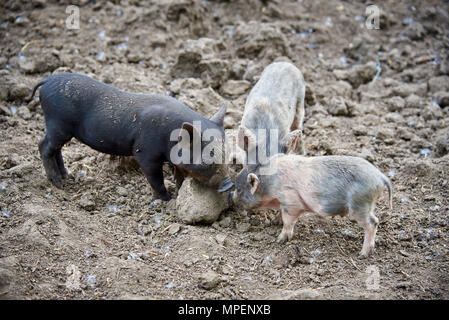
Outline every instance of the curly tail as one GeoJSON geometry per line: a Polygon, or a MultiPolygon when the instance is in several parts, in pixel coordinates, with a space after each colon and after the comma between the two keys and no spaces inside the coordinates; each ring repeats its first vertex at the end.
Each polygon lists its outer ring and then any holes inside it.
{"type": "Polygon", "coordinates": [[[32,94],[27,100],[28,102],[32,100],[33,100],[33,99],[38,88],[44,84],[48,80],[46,79],[43,80],[36,85],[33,90],[32,94]]]}
{"type": "Polygon", "coordinates": [[[392,185],[390,181],[386,176],[382,175],[382,180],[385,186],[387,187],[389,195],[389,209],[392,210],[393,206],[393,189],[392,185]]]}

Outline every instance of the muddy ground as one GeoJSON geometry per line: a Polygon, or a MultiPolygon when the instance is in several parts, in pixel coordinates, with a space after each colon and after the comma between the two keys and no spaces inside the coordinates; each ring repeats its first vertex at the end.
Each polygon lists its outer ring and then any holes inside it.
{"type": "MultiPolygon", "coordinates": [[[[181,299],[449,299],[448,228],[449,115],[448,1],[381,1],[380,29],[368,29],[365,24],[367,4],[356,1],[201,1],[185,0],[153,1],[4,1],[0,13],[0,299],[120,299],[124,298],[181,299]],[[290,60],[302,70],[307,84],[305,131],[308,155],[357,155],[369,160],[390,177],[394,185],[394,208],[388,211],[386,192],[378,204],[377,215],[380,219],[376,251],[366,260],[357,259],[363,240],[363,230],[345,218],[323,219],[307,214],[296,224],[294,240],[282,245],[274,242],[281,229],[274,210],[256,213],[227,211],[213,225],[185,225],[179,221],[173,209],[153,199],[142,172],[123,161],[113,159],[73,140],[63,148],[63,156],[70,175],[63,191],[56,189],[46,179],[37,146],[45,131],[44,120],[37,98],[28,104],[25,99],[39,80],[53,73],[79,72],[131,92],[172,95],[200,113],[210,117],[225,100],[229,106],[225,124],[228,129],[238,125],[247,95],[265,66],[275,60],[290,60]],[[79,29],[70,29],[74,22],[66,11],[68,4],[77,4],[79,11],[79,29]]],[[[166,184],[174,193],[174,179],[167,169],[166,184]]]]}

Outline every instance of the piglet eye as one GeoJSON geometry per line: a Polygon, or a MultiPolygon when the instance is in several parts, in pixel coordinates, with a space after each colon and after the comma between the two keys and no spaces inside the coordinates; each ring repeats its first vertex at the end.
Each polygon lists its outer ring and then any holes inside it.
{"type": "Polygon", "coordinates": [[[210,157],[214,157],[214,150],[211,150],[210,155],[210,157]]]}

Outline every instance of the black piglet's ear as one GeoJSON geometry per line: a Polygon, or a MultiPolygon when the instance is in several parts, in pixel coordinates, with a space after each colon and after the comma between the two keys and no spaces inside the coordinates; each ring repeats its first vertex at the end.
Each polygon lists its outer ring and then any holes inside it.
{"type": "Polygon", "coordinates": [[[182,125],[182,130],[179,135],[178,137],[178,141],[181,148],[186,149],[190,149],[191,146],[193,142],[193,138],[194,134],[198,134],[198,131],[191,123],[185,122],[182,125]]]}
{"type": "Polygon", "coordinates": [[[224,118],[226,113],[227,108],[226,103],[223,103],[221,107],[217,113],[212,116],[209,120],[213,122],[218,125],[218,126],[223,127],[224,118]]]}

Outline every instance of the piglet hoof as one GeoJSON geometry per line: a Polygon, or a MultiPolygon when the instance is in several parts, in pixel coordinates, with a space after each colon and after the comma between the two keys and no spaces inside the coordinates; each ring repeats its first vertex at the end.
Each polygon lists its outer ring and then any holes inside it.
{"type": "Polygon", "coordinates": [[[360,253],[359,254],[358,259],[366,259],[374,250],[375,249],[371,247],[367,249],[362,249],[360,253]]]}
{"type": "Polygon", "coordinates": [[[62,180],[59,176],[58,178],[49,178],[49,180],[55,187],[59,189],[63,189],[63,185],[62,180]]]}
{"type": "Polygon", "coordinates": [[[65,169],[65,171],[62,171],[61,174],[63,180],[66,180],[68,177],[68,173],[65,169]]]}
{"type": "Polygon", "coordinates": [[[358,256],[358,260],[359,258],[360,260],[368,258],[369,255],[370,254],[362,250],[359,254],[358,256]]]}
{"type": "Polygon", "coordinates": [[[155,197],[161,199],[163,201],[168,201],[172,200],[171,196],[167,193],[166,194],[157,196],[155,197]]]}
{"type": "Polygon", "coordinates": [[[281,233],[278,237],[277,239],[277,243],[285,243],[287,241],[287,237],[285,233],[281,233]]]}

